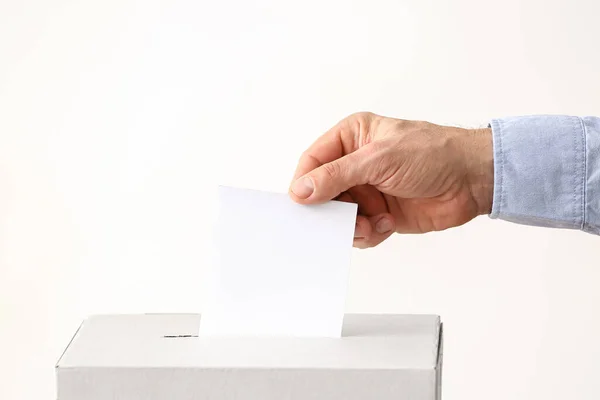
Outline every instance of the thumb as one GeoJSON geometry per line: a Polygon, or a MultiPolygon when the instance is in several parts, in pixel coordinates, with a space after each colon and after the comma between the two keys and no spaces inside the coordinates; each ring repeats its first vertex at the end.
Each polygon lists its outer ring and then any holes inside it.
{"type": "Polygon", "coordinates": [[[366,183],[365,169],[361,167],[362,162],[357,151],[323,165],[309,172],[292,183],[290,190],[290,194],[294,200],[300,203],[307,204],[321,203],[334,199],[343,192],[352,187],[366,183]]]}

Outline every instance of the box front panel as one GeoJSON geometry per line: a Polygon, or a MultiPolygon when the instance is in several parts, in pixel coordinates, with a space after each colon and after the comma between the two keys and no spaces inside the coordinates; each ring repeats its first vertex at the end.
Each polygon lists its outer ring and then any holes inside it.
{"type": "Polygon", "coordinates": [[[217,369],[157,368],[71,368],[57,370],[58,390],[58,400],[216,400],[308,400],[435,400],[437,392],[437,375],[435,370],[319,370],[217,369]]]}

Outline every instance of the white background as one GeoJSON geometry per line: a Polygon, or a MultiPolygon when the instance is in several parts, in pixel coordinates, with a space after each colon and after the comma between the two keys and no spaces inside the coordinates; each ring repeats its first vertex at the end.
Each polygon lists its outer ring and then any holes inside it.
{"type": "MultiPolygon", "coordinates": [[[[54,399],[54,363],[85,314],[119,312],[194,312],[202,310],[200,286],[210,259],[210,223],[214,209],[213,190],[218,183],[285,192],[299,154],[316,137],[348,113],[365,110],[398,117],[465,126],[483,126],[494,116],[540,113],[600,114],[599,3],[593,0],[411,1],[133,1],[0,0],[0,395],[1,399],[54,399]]],[[[421,236],[397,236],[375,250],[354,252],[347,311],[360,312],[441,313],[446,325],[444,395],[447,400],[596,399],[600,397],[600,321],[600,239],[583,233],[521,227],[483,217],[460,229],[421,236]]],[[[252,226],[239,226],[251,234],[252,226]]]]}

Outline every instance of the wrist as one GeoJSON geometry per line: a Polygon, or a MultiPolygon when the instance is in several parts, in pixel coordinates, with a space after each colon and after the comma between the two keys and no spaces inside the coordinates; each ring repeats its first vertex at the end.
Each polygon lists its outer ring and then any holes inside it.
{"type": "Polygon", "coordinates": [[[465,147],[467,153],[464,158],[467,160],[467,180],[473,198],[477,205],[478,215],[490,214],[492,209],[494,186],[494,166],[492,130],[490,128],[469,130],[467,136],[467,144],[465,147]]]}

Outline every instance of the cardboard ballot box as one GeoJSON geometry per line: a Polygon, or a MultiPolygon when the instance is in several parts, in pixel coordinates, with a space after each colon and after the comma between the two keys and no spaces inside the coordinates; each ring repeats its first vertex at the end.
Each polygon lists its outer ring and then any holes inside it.
{"type": "Polygon", "coordinates": [[[84,321],[58,362],[56,368],[58,400],[322,400],[437,400],[441,399],[442,327],[439,316],[423,315],[383,315],[347,314],[344,319],[343,338],[248,337],[198,337],[200,314],[148,314],[144,315],[116,315],[94,316],[84,321]]]}

